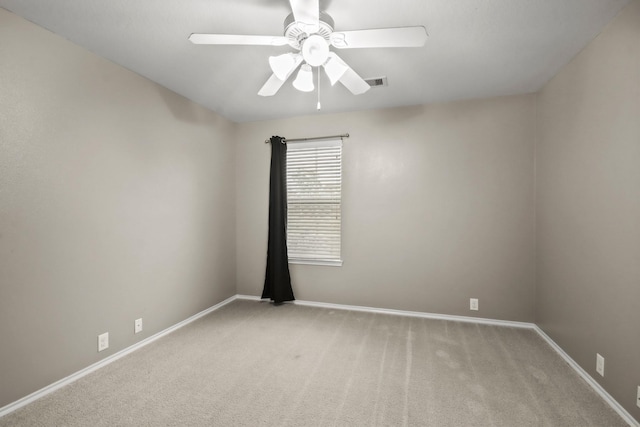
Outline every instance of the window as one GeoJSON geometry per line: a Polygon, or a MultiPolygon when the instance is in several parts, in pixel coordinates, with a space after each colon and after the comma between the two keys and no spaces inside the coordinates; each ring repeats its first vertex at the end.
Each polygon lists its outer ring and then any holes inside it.
{"type": "Polygon", "coordinates": [[[342,265],[341,254],[341,161],[342,139],[305,142],[292,142],[287,144],[287,243],[289,260],[293,263],[328,265],[342,265]]]}

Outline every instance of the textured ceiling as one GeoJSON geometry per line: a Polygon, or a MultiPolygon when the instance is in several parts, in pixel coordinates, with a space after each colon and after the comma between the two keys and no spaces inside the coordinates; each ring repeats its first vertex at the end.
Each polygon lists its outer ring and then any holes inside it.
{"type": "MultiPolygon", "coordinates": [[[[334,18],[336,31],[388,27],[424,25],[430,36],[423,48],[352,49],[340,51],[341,57],[364,78],[388,76],[388,87],[373,88],[363,95],[354,96],[341,85],[331,86],[323,74],[321,84],[322,113],[347,111],[536,92],[599,33],[629,0],[361,0],[339,1],[320,0],[320,6],[334,18]]],[[[186,38],[193,32],[212,33],[282,35],[284,19],[290,12],[288,0],[192,0],[170,1],[144,0],[0,0],[0,6],[154,81],[234,121],[240,122],[311,114],[315,114],[317,93],[302,93],[292,88],[288,81],[274,97],[259,97],[257,92],[270,75],[268,56],[291,51],[290,47],[192,45],[186,38]]]]}

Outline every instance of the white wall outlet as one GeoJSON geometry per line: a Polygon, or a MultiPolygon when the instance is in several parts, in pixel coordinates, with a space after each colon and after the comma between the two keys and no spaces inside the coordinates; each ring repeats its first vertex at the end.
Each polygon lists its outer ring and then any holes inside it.
{"type": "Polygon", "coordinates": [[[604,357],[597,353],[596,358],[596,370],[600,375],[604,377],[605,360],[604,357]]]}
{"type": "Polygon", "coordinates": [[[479,308],[478,298],[470,298],[470,310],[475,311],[477,311],[479,308]]]}
{"type": "Polygon", "coordinates": [[[98,336],[98,351],[100,352],[108,348],[109,346],[109,336],[108,332],[107,332],[98,336]]]}
{"type": "Polygon", "coordinates": [[[640,406],[640,386],[638,386],[637,393],[637,398],[636,403],[639,408],[640,406]]]}
{"type": "Polygon", "coordinates": [[[136,334],[142,331],[143,327],[142,320],[142,318],[141,318],[134,320],[134,333],[136,334]]]}

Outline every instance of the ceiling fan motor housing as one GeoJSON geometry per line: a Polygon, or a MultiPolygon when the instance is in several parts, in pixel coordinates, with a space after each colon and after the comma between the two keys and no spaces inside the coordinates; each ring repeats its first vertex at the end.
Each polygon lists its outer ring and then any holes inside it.
{"type": "MultiPolygon", "coordinates": [[[[308,34],[305,30],[305,24],[296,21],[292,12],[286,18],[284,22],[284,35],[288,40],[289,45],[294,48],[300,50],[305,39],[314,34],[308,34]]],[[[319,29],[315,34],[323,37],[328,43],[330,40],[330,36],[334,29],[334,22],[330,15],[321,11],[319,17],[319,29]]]]}

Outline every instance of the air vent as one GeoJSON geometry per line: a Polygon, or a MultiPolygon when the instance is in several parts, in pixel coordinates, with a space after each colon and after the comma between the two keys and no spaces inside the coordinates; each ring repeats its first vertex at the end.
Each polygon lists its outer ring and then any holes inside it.
{"type": "Polygon", "coordinates": [[[375,87],[388,86],[387,79],[387,77],[380,77],[378,78],[372,78],[364,80],[372,87],[375,87]]]}

